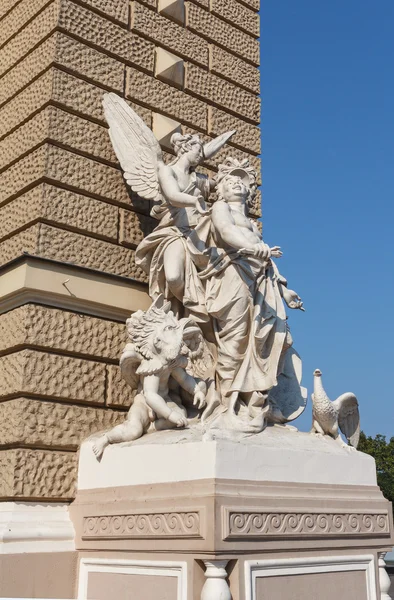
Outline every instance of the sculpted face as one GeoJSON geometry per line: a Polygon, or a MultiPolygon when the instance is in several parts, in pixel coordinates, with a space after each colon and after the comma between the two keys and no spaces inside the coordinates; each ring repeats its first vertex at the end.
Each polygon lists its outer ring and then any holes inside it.
{"type": "Polygon", "coordinates": [[[196,140],[191,142],[191,148],[187,153],[191,166],[195,166],[199,165],[203,158],[203,147],[201,143],[196,140]]]}
{"type": "Polygon", "coordinates": [[[157,326],[156,334],[154,344],[156,351],[164,356],[168,360],[173,360],[179,356],[183,343],[183,329],[180,324],[175,318],[172,313],[169,313],[163,323],[157,326]]]}
{"type": "Polygon", "coordinates": [[[241,178],[237,175],[228,175],[221,183],[221,190],[223,198],[226,202],[236,202],[245,201],[248,194],[248,189],[243,182],[241,178]]]}

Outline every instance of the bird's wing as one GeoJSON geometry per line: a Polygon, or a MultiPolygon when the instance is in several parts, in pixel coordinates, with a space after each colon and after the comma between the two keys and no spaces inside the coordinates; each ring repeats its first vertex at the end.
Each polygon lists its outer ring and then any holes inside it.
{"type": "Polygon", "coordinates": [[[129,105],[120,97],[113,93],[104,94],[103,101],[104,113],[109,126],[109,134],[116,155],[124,172],[124,176],[131,189],[144,199],[160,202],[162,198],[158,177],[158,169],[163,160],[161,148],[153,133],[129,105]]]}
{"type": "Polygon", "coordinates": [[[353,447],[357,448],[360,434],[360,419],[358,403],[356,396],[352,393],[345,393],[336,399],[333,403],[338,412],[338,423],[341,430],[353,447]]]}

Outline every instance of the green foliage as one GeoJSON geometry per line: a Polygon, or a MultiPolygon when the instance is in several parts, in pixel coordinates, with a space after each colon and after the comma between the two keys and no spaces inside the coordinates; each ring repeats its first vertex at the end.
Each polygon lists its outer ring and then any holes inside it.
{"type": "Polygon", "coordinates": [[[358,450],[373,456],[376,462],[377,476],[378,483],[385,497],[394,504],[394,437],[391,437],[389,442],[386,441],[386,437],[379,434],[375,437],[367,436],[361,431],[358,450]]]}

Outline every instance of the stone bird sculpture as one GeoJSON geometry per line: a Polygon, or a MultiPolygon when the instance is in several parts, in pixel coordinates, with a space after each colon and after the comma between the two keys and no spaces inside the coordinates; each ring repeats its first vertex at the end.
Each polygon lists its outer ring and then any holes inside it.
{"type": "Polygon", "coordinates": [[[339,434],[339,428],[350,444],[357,449],[360,433],[360,421],[358,403],[356,396],[352,393],[345,393],[338,397],[335,401],[331,401],[328,397],[322,385],[322,372],[317,368],[314,372],[314,391],[312,395],[313,411],[311,432],[320,435],[329,435],[335,440],[343,446],[350,449],[348,445],[343,442],[339,434]]]}

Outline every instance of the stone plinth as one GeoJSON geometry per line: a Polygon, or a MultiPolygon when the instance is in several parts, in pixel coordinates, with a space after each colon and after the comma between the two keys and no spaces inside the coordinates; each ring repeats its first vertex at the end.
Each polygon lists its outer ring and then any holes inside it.
{"type": "Polygon", "coordinates": [[[392,543],[392,525],[391,506],[383,497],[376,483],[375,464],[371,457],[342,447],[330,439],[322,439],[287,428],[274,426],[253,437],[226,434],[195,429],[147,435],[134,443],[108,447],[100,463],[94,457],[91,439],[83,444],[80,453],[77,497],[69,510],[76,532],[76,549],[80,551],[79,598],[97,597],[106,600],[115,586],[123,598],[122,586],[126,586],[128,598],[140,598],[138,590],[145,589],[144,599],[150,600],[163,583],[164,598],[215,600],[220,597],[236,600],[313,597],[321,587],[320,598],[334,589],[337,600],[379,598],[378,553],[388,551],[392,543]]]}

